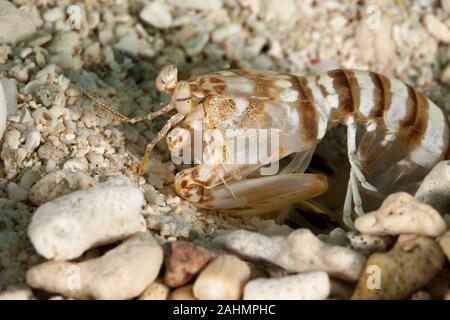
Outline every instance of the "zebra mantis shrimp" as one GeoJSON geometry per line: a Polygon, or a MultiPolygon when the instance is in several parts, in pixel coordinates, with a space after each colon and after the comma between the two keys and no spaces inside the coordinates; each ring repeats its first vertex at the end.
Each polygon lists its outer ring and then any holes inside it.
{"type": "Polygon", "coordinates": [[[343,222],[349,227],[353,226],[352,214],[363,215],[362,193],[375,194],[395,189],[406,189],[423,178],[438,161],[450,158],[449,135],[449,121],[441,109],[420,92],[399,80],[390,78],[374,72],[346,69],[333,70],[309,77],[296,76],[267,71],[245,70],[228,70],[193,76],[188,81],[178,81],[176,66],[169,65],[164,67],[156,79],[155,85],[159,91],[172,94],[169,104],[157,111],[142,117],[131,118],[100,102],[92,94],[86,93],[100,107],[112,115],[113,119],[131,123],[147,120],[175,111],[153,141],[148,142],[137,175],[142,175],[146,167],[150,152],[164,136],[171,151],[179,151],[186,147],[196,129],[194,123],[200,122],[204,127],[224,131],[228,129],[276,129],[280,132],[277,152],[268,160],[250,164],[237,164],[223,165],[201,163],[177,173],[174,182],[175,191],[183,198],[201,208],[214,209],[234,215],[252,215],[266,213],[319,195],[327,191],[328,185],[325,175],[305,173],[317,145],[331,126],[340,123],[347,127],[347,153],[350,169],[346,194],[343,209],[343,222]],[[291,156],[288,164],[275,175],[261,175],[260,170],[271,162],[279,160],[291,156]],[[358,138],[357,132],[361,127],[363,132],[358,138]]]}

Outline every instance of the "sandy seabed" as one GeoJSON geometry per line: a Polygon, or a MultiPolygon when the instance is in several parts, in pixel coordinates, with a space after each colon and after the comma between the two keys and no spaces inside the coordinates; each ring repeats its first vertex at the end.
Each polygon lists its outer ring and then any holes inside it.
{"type": "MultiPolygon", "coordinates": [[[[449,299],[449,273],[450,235],[448,231],[448,201],[442,200],[438,188],[450,186],[449,163],[443,162],[425,181],[421,198],[395,193],[386,205],[374,213],[381,222],[376,227],[347,232],[328,217],[291,217],[300,209],[283,210],[269,217],[234,218],[212,211],[201,210],[177,196],[172,186],[174,176],[181,167],[173,164],[164,141],[156,146],[139,187],[134,184],[133,165],[141,159],[145,144],[161,129],[168,117],[131,125],[111,120],[83,94],[81,87],[95,94],[98,99],[131,116],[141,116],[160,108],[170,97],[156,90],[154,80],[163,66],[170,63],[178,67],[180,79],[192,74],[234,68],[261,69],[305,76],[340,67],[370,70],[398,78],[416,87],[445,111],[450,113],[450,0],[397,1],[221,0],[86,1],[81,5],[75,1],[41,0],[0,1],[0,78],[5,98],[0,100],[2,127],[0,178],[0,298],[53,299],[181,299],[328,299],[368,298],[379,299],[449,299]],[[384,223],[385,216],[404,213],[408,217],[384,223]],[[426,200],[432,190],[438,190],[438,204],[426,200]]],[[[319,157],[335,166],[345,152],[345,138],[339,130],[316,149],[319,157]]]]}

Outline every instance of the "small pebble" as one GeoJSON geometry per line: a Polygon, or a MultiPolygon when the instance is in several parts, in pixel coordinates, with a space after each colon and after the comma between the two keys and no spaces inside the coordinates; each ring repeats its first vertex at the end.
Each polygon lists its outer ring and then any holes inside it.
{"type": "Polygon", "coordinates": [[[161,28],[162,29],[170,27],[172,23],[172,16],[169,7],[165,4],[157,0],[151,2],[144,7],[141,11],[139,15],[142,20],[151,25],[157,28],[161,28]]]}
{"type": "Polygon", "coordinates": [[[24,89],[24,93],[29,93],[35,96],[41,104],[42,103],[45,107],[58,106],[63,107],[65,103],[64,101],[65,97],[64,94],[64,90],[61,85],[58,85],[54,83],[49,81],[37,80],[33,80],[26,85],[24,89]]]}
{"type": "Polygon", "coordinates": [[[335,228],[327,235],[321,235],[323,234],[318,235],[318,238],[324,242],[328,244],[334,245],[345,246],[349,244],[349,240],[346,231],[341,228],[335,228]]]}
{"type": "Polygon", "coordinates": [[[20,131],[19,131],[15,129],[11,129],[6,133],[5,138],[4,145],[8,148],[14,150],[18,149],[21,143],[20,140],[21,135],[20,131]]]}
{"type": "Polygon", "coordinates": [[[89,46],[84,50],[83,55],[83,60],[88,64],[93,65],[101,63],[102,59],[101,48],[99,42],[95,42],[89,46]]]}
{"type": "Polygon", "coordinates": [[[33,51],[32,48],[28,47],[27,47],[23,49],[22,49],[19,55],[20,55],[21,58],[24,59],[30,55],[33,51]]]}
{"type": "Polygon", "coordinates": [[[44,12],[43,17],[46,22],[51,22],[49,23],[55,22],[59,20],[63,20],[64,18],[64,14],[62,10],[60,8],[56,7],[48,10],[44,12]]]}
{"type": "Polygon", "coordinates": [[[445,254],[449,262],[450,262],[450,231],[447,231],[444,235],[440,237],[439,241],[439,245],[440,245],[442,250],[445,254]]]}
{"type": "Polygon", "coordinates": [[[171,242],[167,244],[166,249],[165,263],[166,269],[164,276],[164,280],[167,285],[171,287],[178,287],[183,285],[190,281],[194,275],[202,269],[213,257],[213,253],[205,248],[195,246],[190,243],[181,241],[177,241],[175,242],[171,242]]]}
{"type": "Polygon", "coordinates": [[[212,40],[215,42],[221,42],[234,35],[238,34],[242,32],[241,25],[236,23],[234,24],[228,24],[214,31],[212,35],[212,40]]]}
{"type": "Polygon", "coordinates": [[[256,279],[249,282],[245,285],[243,299],[246,300],[323,300],[327,298],[330,293],[330,281],[326,272],[310,272],[308,273],[302,273],[295,275],[288,276],[280,278],[264,279],[256,279]]]}
{"type": "Polygon", "coordinates": [[[445,43],[450,43],[450,28],[436,17],[436,16],[429,14],[427,14],[424,19],[424,22],[426,27],[431,34],[437,39],[445,43]]]}
{"type": "Polygon", "coordinates": [[[168,300],[197,300],[193,293],[193,286],[194,285],[190,284],[178,288],[171,292],[168,298],[168,300]]]}
{"type": "Polygon", "coordinates": [[[39,206],[49,201],[78,190],[85,189],[94,185],[95,181],[87,173],[81,172],[71,172],[64,170],[58,170],[49,173],[41,178],[30,190],[30,201],[35,205],[39,206]]]}
{"type": "Polygon", "coordinates": [[[288,226],[286,225],[279,225],[275,223],[272,223],[262,229],[261,233],[267,236],[286,236],[293,232],[294,230],[288,226]]]}
{"type": "Polygon", "coordinates": [[[39,181],[41,177],[38,171],[32,170],[25,172],[21,178],[20,182],[20,186],[26,190],[28,190],[29,191],[34,184],[39,181]]]}
{"type": "Polygon", "coordinates": [[[174,6],[179,8],[190,9],[209,11],[215,11],[221,8],[222,4],[222,0],[210,0],[206,1],[202,0],[191,0],[187,1],[183,0],[168,0],[169,3],[174,6]]]}
{"type": "Polygon", "coordinates": [[[368,234],[361,234],[354,232],[348,232],[347,237],[349,241],[349,246],[350,248],[367,256],[374,252],[380,252],[385,251],[391,246],[393,242],[392,238],[388,237],[384,237],[368,234]]]}
{"type": "Polygon", "coordinates": [[[25,142],[25,148],[28,152],[32,152],[39,147],[39,146],[41,142],[41,133],[37,130],[33,128],[26,133],[25,142]]]}
{"type": "Polygon", "coordinates": [[[84,172],[87,171],[88,167],[88,162],[85,157],[77,157],[68,160],[64,163],[63,168],[65,170],[73,172],[78,171],[84,172]]]}
{"type": "Polygon", "coordinates": [[[136,33],[131,33],[122,37],[114,46],[115,49],[121,50],[132,53],[132,54],[136,55],[138,54],[141,47],[140,46],[140,42],[138,37],[136,33]]]}
{"type": "Polygon", "coordinates": [[[7,187],[8,195],[10,199],[17,201],[25,201],[28,197],[28,190],[27,190],[23,188],[19,185],[13,182],[10,182],[7,187]]]}
{"type": "Polygon", "coordinates": [[[284,0],[281,6],[278,0],[267,0],[262,2],[260,6],[263,10],[263,16],[265,21],[278,20],[278,21],[288,23],[293,17],[296,13],[297,9],[296,2],[293,0],[284,0]]]}
{"type": "Polygon", "coordinates": [[[30,35],[36,31],[36,26],[31,18],[23,11],[16,8],[15,5],[8,1],[4,0],[0,0],[0,43],[9,43],[18,41],[23,39],[30,35]]]}
{"type": "Polygon", "coordinates": [[[51,143],[48,142],[40,146],[38,150],[38,157],[44,160],[53,161],[58,164],[59,164],[63,161],[64,157],[65,156],[63,151],[55,148],[51,143]]]}
{"type": "Polygon", "coordinates": [[[0,301],[5,300],[33,300],[35,299],[31,290],[32,289],[26,288],[22,288],[18,289],[13,289],[0,292],[0,301]]]}
{"type": "Polygon", "coordinates": [[[450,213],[450,161],[446,160],[438,163],[427,175],[422,182],[414,197],[422,202],[432,206],[435,209],[442,214],[450,213]]]}
{"type": "Polygon", "coordinates": [[[53,37],[52,38],[52,34],[48,33],[37,33],[28,43],[29,46],[33,48],[37,48],[42,46],[51,41],[53,37]]]}
{"type": "Polygon", "coordinates": [[[11,54],[12,53],[11,49],[8,45],[4,44],[0,44],[0,64],[4,64],[8,59],[8,58],[11,54]]]}
{"type": "Polygon", "coordinates": [[[205,33],[199,33],[199,34],[190,39],[184,44],[184,48],[188,56],[192,56],[200,54],[209,40],[209,34],[205,33]]]}
{"type": "Polygon", "coordinates": [[[196,280],[193,287],[193,292],[195,297],[201,300],[237,300],[241,298],[244,286],[250,277],[250,268],[246,263],[235,256],[227,254],[223,254],[210,262],[206,268],[202,271],[196,280]]]}
{"type": "Polygon", "coordinates": [[[164,284],[161,280],[156,280],[150,284],[141,294],[139,297],[139,300],[167,300],[170,291],[169,287],[164,284]]]}
{"type": "Polygon", "coordinates": [[[59,31],[56,35],[51,41],[48,48],[52,53],[57,54],[65,54],[70,55],[74,54],[77,49],[81,44],[80,39],[80,35],[73,31],[59,31]]]}

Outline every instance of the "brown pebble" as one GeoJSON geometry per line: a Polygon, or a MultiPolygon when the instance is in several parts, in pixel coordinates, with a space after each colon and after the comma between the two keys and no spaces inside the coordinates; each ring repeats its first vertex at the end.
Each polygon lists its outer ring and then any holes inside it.
{"type": "Polygon", "coordinates": [[[213,253],[206,249],[181,240],[167,244],[165,248],[166,252],[165,264],[166,268],[164,276],[165,283],[170,287],[179,287],[189,282],[193,277],[197,273],[213,258],[213,253]]]}

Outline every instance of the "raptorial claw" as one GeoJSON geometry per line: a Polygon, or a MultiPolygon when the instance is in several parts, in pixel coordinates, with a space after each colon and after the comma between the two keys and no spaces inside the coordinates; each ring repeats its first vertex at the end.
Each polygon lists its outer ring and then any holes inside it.
{"type": "Polygon", "coordinates": [[[193,189],[192,185],[177,186],[177,192],[184,192],[183,197],[188,197],[187,193],[188,189],[196,194],[191,194],[191,198],[186,199],[195,202],[196,206],[206,208],[213,208],[234,216],[241,216],[261,214],[273,211],[321,194],[327,190],[328,184],[326,177],[322,175],[314,174],[282,174],[273,176],[262,176],[257,178],[235,181],[212,188],[213,189],[197,188],[193,189]]]}

